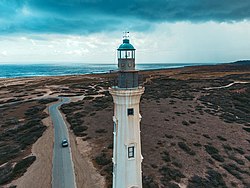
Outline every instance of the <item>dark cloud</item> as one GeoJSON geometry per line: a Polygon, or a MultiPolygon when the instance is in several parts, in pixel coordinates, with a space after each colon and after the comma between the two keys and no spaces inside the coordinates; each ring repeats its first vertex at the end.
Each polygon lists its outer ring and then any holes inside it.
{"type": "Polygon", "coordinates": [[[85,34],[95,32],[106,31],[120,29],[122,30],[126,28],[137,30],[147,30],[151,23],[164,22],[175,22],[179,21],[202,22],[208,21],[225,22],[230,22],[250,19],[250,0],[153,0],[128,0],[124,1],[104,0],[0,0],[0,33],[20,33],[24,32],[61,33],[70,33],[85,34]]]}

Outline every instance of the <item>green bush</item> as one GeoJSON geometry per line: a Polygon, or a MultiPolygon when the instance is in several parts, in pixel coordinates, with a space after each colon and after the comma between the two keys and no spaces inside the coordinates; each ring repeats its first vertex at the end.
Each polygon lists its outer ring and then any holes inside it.
{"type": "Polygon", "coordinates": [[[222,167],[231,174],[235,177],[240,180],[242,180],[242,177],[239,172],[241,170],[234,164],[223,164],[222,167]]]}
{"type": "Polygon", "coordinates": [[[173,135],[169,135],[165,134],[165,137],[171,139],[175,137],[173,135]]]}
{"type": "Polygon", "coordinates": [[[171,161],[169,153],[166,151],[164,151],[163,154],[162,159],[166,162],[170,162],[171,161]]]}
{"type": "Polygon", "coordinates": [[[210,154],[210,155],[215,154],[219,152],[215,147],[208,145],[203,146],[205,147],[206,152],[210,154]]]}
{"type": "Polygon", "coordinates": [[[18,177],[22,176],[27,170],[27,169],[36,159],[36,157],[34,156],[29,156],[18,162],[17,163],[14,167],[14,169],[10,163],[8,163],[0,168],[0,185],[6,184],[7,183],[18,177]]]}
{"type": "Polygon", "coordinates": [[[221,136],[217,136],[218,139],[222,141],[227,141],[227,139],[221,136]]]}
{"type": "Polygon", "coordinates": [[[95,160],[98,165],[104,166],[112,162],[111,159],[108,158],[106,154],[107,153],[101,153],[101,154],[95,157],[95,160]]]}
{"type": "Polygon", "coordinates": [[[14,167],[13,171],[13,175],[14,177],[21,176],[26,172],[28,167],[36,160],[36,157],[34,156],[30,156],[26,158],[17,163],[14,167]]]}
{"type": "Polygon", "coordinates": [[[227,188],[225,181],[224,181],[222,176],[219,172],[215,172],[217,171],[211,169],[206,172],[207,174],[208,175],[204,178],[196,175],[192,177],[189,181],[187,188],[227,188]]]}
{"type": "Polygon", "coordinates": [[[99,129],[94,132],[98,133],[107,133],[107,130],[103,129],[99,129]]]}
{"type": "Polygon", "coordinates": [[[214,159],[220,162],[224,162],[224,158],[220,155],[218,149],[215,148],[215,147],[208,145],[206,145],[204,146],[207,153],[214,159]]]}
{"type": "Polygon", "coordinates": [[[186,177],[182,174],[182,172],[177,169],[171,168],[167,166],[164,166],[159,170],[160,172],[164,177],[164,181],[170,182],[169,181],[173,180],[177,182],[180,182],[181,179],[186,177]]]}
{"type": "Polygon", "coordinates": [[[142,182],[143,186],[143,188],[159,188],[158,184],[155,182],[152,176],[143,176],[142,182]]]}
{"type": "Polygon", "coordinates": [[[86,126],[75,126],[73,129],[74,133],[79,132],[83,132],[87,130],[89,128],[86,126]]]}
{"type": "Polygon", "coordinates": [[[6,163],[6,164],[1,166],[0,169],[0,185],[2,185],[8,182],[10,182],[11,178],[12,169],[12,165],[10,163],[6,163]]]}
{"type": "Polygon", "coordinates": [[[182,121],[182,124],[186,126],[189,126],[189,123],[186,121],[182,121]]]}
{"type": "Polygon", "coordinates": [[[250,160],[250,156],[245,156],[245,157],[249,162],[250,160]]]}
{"type": "Polygon", "coordinates": [[[245,165],[245,162],[243,160],[239,159],[235,156],[233,155],[229,155],[229,159],[230,159],[241,165],[245,165]]]}
{"type": "Polygon", "coordinates": [[[178,142],[178,146],[184,151],[190,155],[195,155],[195,152],[190,148],[183,142],[178,142]]]}
{"type": "Polygon", "coordinates": [[[38,102],[41,104],[46,104],[58,101],[58,98],[46,98],[44,99],[40,99],[38,102]]]}

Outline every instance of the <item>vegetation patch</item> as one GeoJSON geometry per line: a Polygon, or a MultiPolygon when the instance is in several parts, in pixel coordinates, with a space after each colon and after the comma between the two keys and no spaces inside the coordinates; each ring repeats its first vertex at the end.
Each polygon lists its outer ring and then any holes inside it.
{"type": "Polygon", "coordinates": [[[178,142],[178,146],[184,151],[188,154],[191,155],[195,155],[195,152],[183,142],[178,142]]]}
{"type": "Polygon", "coordinates": [[[182,121],[182,125],[187,126],[191,125],[186,121],[182,121]]]}
{"type": "Polygon", "coordinates": [[[99,165],[104,166],[112,162],[110,158],[108,157],[107,157],[106,153],[104,153],[102,152],[101,154],[95,157],[95,162],[99,165]]]}
{"type": "Polygon", "coordinates": [[[230,159],[241,165],[244,165],[246,163],[244,161],[240,159],[233,155],[229,155],[229,159],[230,159]]]}
{"type": "Polygon", "coordinates": [[[218,149],[215,148],[215,147],[208,145],[203,146],[205,147],[205,151],[214,159],[220,162],[224,162],[224,158],[220,155],[218,149]]]}
{"type": "Polygon", "coordinates": [[[217,171],[211,169],[206,172],[207,174],[205,178],[201,177],[196,175],[192,177],[189,181],[187,188],[220,188],[227,188],[225,181],[224,181],[222,176],[219,172],[215,172],[217,171]]]}
{"type": "Polygon", "coordinates": [[[217,136],[217,138],[221,141],[227,141],[227,139],[221,136],[217,136]]]}
{"type": "Polygon", "coordinates": [[[171,158],[170,157],[169,152],[165,151],[163,153],[162,159],[166,162],[171,162],[171,158]]]}
{"type": "Polygon", "coordinates": [[[179,181],[183,178],[185,178],[185,177],[181,171],[177,169],[168,167],[169,166],[164,166],[159,170],[160,172],[163,176],[163,178],[161,178],[161,182],[165,185],[171,181],[173,180],[177,182],[181,182],[179,181]]]}
{"type": "Polygon", "coordinates": [[[10,163],[6,163],[6,164],[0,167],[0,185],[2,185],[10,182],[16,178],[21,176],[26,172],[28,167],[36,160],[36,157],[34,156],[30,156],[26,158],[16,163],[16,164],[13,168],[12,165],[10,163]]]}
{"type": "Polygon", "coordinates": [[[153,177],[151,176],[143,176],[142,180],[143,188],[159,188],[158,184],[155,182],[153,177]]]}

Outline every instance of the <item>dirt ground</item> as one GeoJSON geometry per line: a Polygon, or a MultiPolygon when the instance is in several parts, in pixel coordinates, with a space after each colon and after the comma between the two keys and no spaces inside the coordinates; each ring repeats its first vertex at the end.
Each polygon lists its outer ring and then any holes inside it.
{"type": "MultiPolygon", "coordinates": [[[[241,80],[245,77],[249,79],[250,71],[245,69],[241,70],[230,69],[226,70],[222,65],[215,68],[205,67],[190,67],[179,69],[148,71],[143,72],[146,90],[141,102],[141,109],[142,119],[141,124],[143,167],[143,175],[160,187],[169,187],[173,186],[186,187],[191,183],[194,176],[199,176],[199,180],[207,183],[208,179],[212,179],[207,172],[212,170],[216,175],[224,181],[228,187],[246,187],[250,182],[249,160],[250,156],[249,143],[249,132],[243,130],[242,127],[248,127],[250,123],[227,122],[221,116],[224,112],[220,109],[214,110],[209,103],[205,104],[201,99],[202,95],[218,94],[213,91],[205,91],[201,89],[212,86],[228,85],[228,81],[238,81],[238,77],[233,75],[242,75],[241,80]],[[223,157],[223,161],[210,154],[205,150],[209,147],[219,151],[219,157],[223,157]],[[183,176],[168,180],[168,171],[177,173],[181,172],[183,176]],[[235,168],[231,174],[226,165],[235,168]],[[227,76],[233,77],[227,80],[227,76]],[[180,89],[175,87],[181,85],[180,89]],[[173,86],[168,84],[173,82],[173,86]],[[163,96],[164,91],[166,96],[163,96]]],[[[108,86],[104,86],[102,81],[107,79],[108,75],[90,75],[84,76],[47,77],[22,79],[0,79],[0,105],[7,103],[12,103],[18,100],[24,101],[33,99],[37,100],[46,97],[69,96],[73,102],[71,114],[76,115],[82,114],[81,119],[88,128],[85,136],[76,136],[70,128],[70,140],[77,186],[83,188],[106,187],[107,177],[111,166],[101,166],[96,163],[96,156],[105,153],[110,159],[112,155],[112,122],[113,108],[112,99],[104,108],[96,110],[92,99],[84,101],[82,96],[105,96],[101,92],[106,91],[108,86]],[[101,81],[101,86],[95,86],[101,81]],[[93,109],[92,113],[85,112],[93,109]]],[[[17,185],[18,188],[51,187],[52,160],[53,154],[53,126],[49,117],[42,121],[48,128],[32,147],[31,152],[27,155],[36,155],[36,159],[23,176],[4,186],[17,185]]],[[[247,92],[248,84],[237,84],[232,92],[247,92]]],[[[230,93],[231,89],[226,91],[230,93]]]]}

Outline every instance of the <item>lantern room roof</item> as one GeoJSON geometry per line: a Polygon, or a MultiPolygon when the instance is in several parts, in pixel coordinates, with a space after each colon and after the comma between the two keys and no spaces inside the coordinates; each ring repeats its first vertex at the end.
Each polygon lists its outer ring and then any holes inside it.
{"type": "Polygon", "coordinates": [[[118,49],[119,50],[135,50],[135,48],[133,47],[134,46],[129,43],[129,39],[125,38],[127,39],[123,39],[123,44],[120,45],[118,49]]]}

